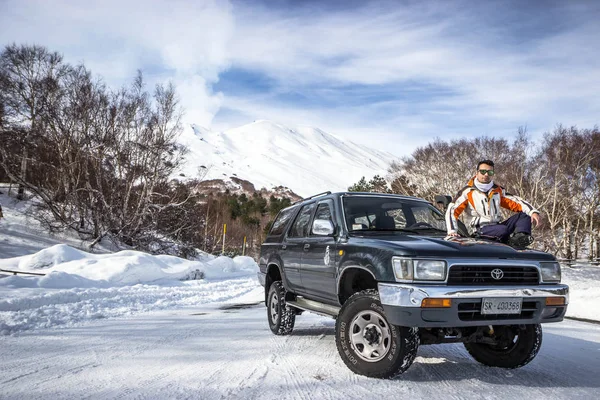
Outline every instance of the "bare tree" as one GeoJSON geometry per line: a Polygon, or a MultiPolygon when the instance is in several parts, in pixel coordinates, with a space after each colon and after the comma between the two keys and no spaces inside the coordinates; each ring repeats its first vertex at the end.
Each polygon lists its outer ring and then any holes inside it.
{"type": "Polygon", "coordinates": [[[515,140],[511,143],[503,139],[483,138],[453,140],[448,142],[439,139],[414,151],[412,155],[390,166],[388,178],[395,193],[414,195],[431,200],[438,194],[454,194],[473,176],[476,163],[484,158],[494,160],[498,177],[494,180],[508,191],[529,200],[540,210],[546,223],[543,229],[536,231],[537,245],[543,249],[568,258],[576,258],[585,253],[591,258],[597,257],[600,244],[600,178],[600,134],[597,128],[584,130],[559,126],[553,132],[547,134],[542,146],[534,146],[525,128],[519,128],[515,140]]]}
{"type": "MultiPolygon", "coordinates": [[[[58,89],[58,81],[67,74],[69,69],[63,62],[62,56],[58,53],[49,51],[45,48],[40,46],[29,46],[12,44],[6,47],[0,55],[0,87],[3,118],[13,127],[13,132],[17,132],[22,145],[32,140],[32,136],[42,134],[44,129],[42,117],[45,108],[58,89]]],[[[21,145],[20,163],[20,176],[24,178],[27,176],[27,167],[29,146],[21,145]]],[[[24,186],[20,184],[18,198],[23,199],[24,186]]]]}

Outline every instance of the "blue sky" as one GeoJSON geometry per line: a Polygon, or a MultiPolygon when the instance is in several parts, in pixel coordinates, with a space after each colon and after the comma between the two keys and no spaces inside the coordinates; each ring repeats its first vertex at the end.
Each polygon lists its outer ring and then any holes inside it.
{"type": "Polygon", "coordinates": [[[586,128],[600,123],[600,23],[600,1],[389,1],[181,1],[106,1],[100,2],[0,0],[0,43],[37,43],[62,53],[69,62],[82,62],[111,85],[118,86],[131,80],[138,68],[144,71],[150,83],[172,80],[176,85],[189,122],[220,131],[260,119],[269,119],[289,126],[310,125],[366,145],[404,156],[436,137],[449,138],[478,136],[513,137],[519,126],[526,126],[536,138],[559,123],[586,128]]]}

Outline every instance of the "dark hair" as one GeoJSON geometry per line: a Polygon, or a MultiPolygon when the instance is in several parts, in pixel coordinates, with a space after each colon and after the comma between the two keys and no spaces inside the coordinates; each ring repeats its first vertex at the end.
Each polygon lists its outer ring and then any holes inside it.
{"type": "Polygon", "coordinates": [[[490,160],[484,160],[480,161],[477,165],[477,169],[478,171],[481,164],[486,164],[491,166],[494,167],[494,162],[490,160]]]}

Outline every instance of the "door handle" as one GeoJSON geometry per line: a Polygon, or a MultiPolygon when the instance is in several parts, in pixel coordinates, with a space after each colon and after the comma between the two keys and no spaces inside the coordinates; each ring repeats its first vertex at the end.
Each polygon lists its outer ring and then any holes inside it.
{"type": "Polygon", "coordinates": [[[305,251],[310,249],[310,244],[304,244],[304,249],[305,251]]]}
{"type": "Polygon", "coordinates": [[[282,250],[286,250],[287,246],[286,244],[283,244],[281,247],[282,250]]]}

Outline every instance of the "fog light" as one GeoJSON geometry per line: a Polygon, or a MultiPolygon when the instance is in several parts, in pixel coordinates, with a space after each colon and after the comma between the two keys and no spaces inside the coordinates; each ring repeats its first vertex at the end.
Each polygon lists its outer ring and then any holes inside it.
{"type": "Polygon", "coordinates": [[[565,305],[565,298],[563,297],[547,297],[546,300],[546,306],[561,306],[565,305]]]}
{"type": "Polygon", "coordinates": [[[424,308],[447,308],[451,307],[452,304],[451,299],[435,298],[427,298],[422,300],[421,307],[424,308]]]}

